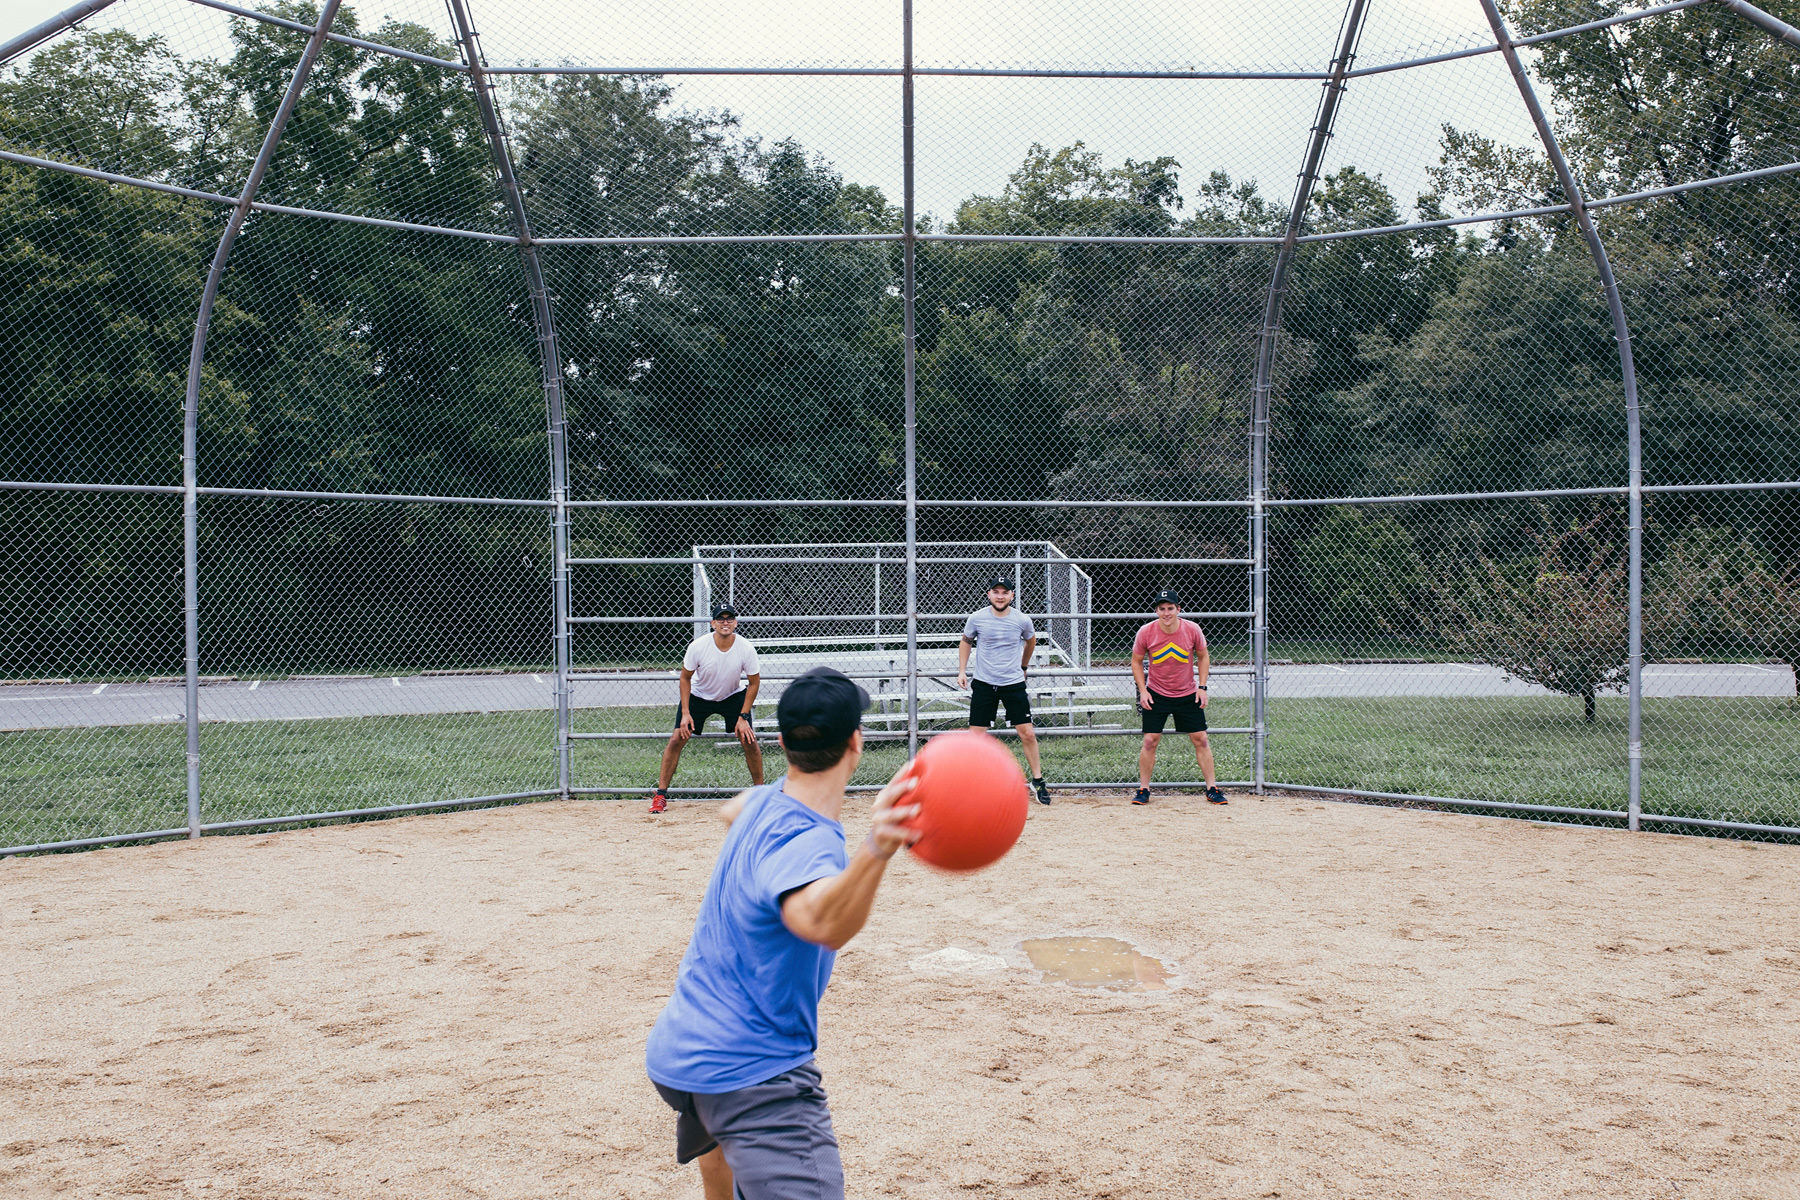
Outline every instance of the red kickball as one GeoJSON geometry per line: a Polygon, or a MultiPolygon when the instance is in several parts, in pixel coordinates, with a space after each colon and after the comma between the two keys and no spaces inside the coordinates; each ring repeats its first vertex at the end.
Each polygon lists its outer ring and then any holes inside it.
{"type": "Polygon", "coordinates": [[[1024,775],[1010,751],[996,738],[980,731],[960,731],[934,736],[920,751],[907,771],[918,780],[913,792],[902,801],[921,807],[911,824],[922,833],[910,849],[927,864],[947,871],[966,872],[981,869],[1000,859],[1015,844],[1026,822],[1029,802],[1024,775]]]}

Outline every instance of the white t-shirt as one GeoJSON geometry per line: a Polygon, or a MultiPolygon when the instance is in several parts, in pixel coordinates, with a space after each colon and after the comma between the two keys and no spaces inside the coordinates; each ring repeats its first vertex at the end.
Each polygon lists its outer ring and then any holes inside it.
{"type": "Polygon", "coordinates": [[[740,679],[745,676],[760,674],[757,652],[753,645],[741,635],[735,635],[729,650],[720,651],[713,636],[710,632],[691,643],[684,656],[683,668],[693,672],[690,694],[708,701],[721,701],[741,690],[740,679]]]}

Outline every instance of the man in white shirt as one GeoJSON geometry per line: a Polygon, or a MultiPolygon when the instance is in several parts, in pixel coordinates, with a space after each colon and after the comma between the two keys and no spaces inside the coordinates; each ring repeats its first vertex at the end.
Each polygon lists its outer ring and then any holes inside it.
{"type": "Polygon", "coordinates": [[[650,813],[666,811],[668,790],[687,740],[703,730],[710,715],[720,715],[726,731],[735,734],[742,746],[753,786],[763,784],[763,758],[754,734],[752,708],[760,685],[760,668],[756,648],[746,639],[737,636],[738,613],[730,604],[719,604],[712,611],[711,632],[691,642],[685,654],[679,680],[680,700],[673,732],[663,752],[659,780],[651,798],[650,813]]]}

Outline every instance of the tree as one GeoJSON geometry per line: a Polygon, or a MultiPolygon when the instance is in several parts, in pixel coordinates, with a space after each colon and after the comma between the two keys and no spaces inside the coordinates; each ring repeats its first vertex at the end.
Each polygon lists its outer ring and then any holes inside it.
{"type": "Polygon", "coordinates": [[[1783,572],[1765,564],[1758,564],[1750,569],[1742,580],[1728,590],[1725,596],[1726,610],[1732,629],[1769,659],[1787,664],[1795,673],[1800,685],[1800,564],[1793,564],[1783,572]]]}
{"type": "Polygon", "coordinates": [[[1621,689],[1629,672],[1626,562],[1618,547],[1617,514],[1603,510],[1560,530],[1547,527],[1538,537],[1538,555],[1505,563],[1484,556],[1439,588],[1438,629],[1448,643],[1475,661],[1496,665],[1511,676],[1583,700],[1584,721],[1594,722],[1596,692],[1621,689]]]}
{"type": "Polygon", "coordinates": [[[1800,562],[1784,569],[1773,566],[1751,538],[1733,529],[1695,524],[1670,541],[1646,580],[1644,607],[1646,630],[1661,646],[1684,645],[1711,651],[1748,649],[1800,671],[1800,562]]]}
{"type": "Polygon", "coordinates": [[[1415,632],[1427,591],[1423,567],[1410,533],[1389,515],[1368,516],[1357,508],[1333,507],[1297,551],[1304,582],[1313,599],[1307,618],[1315,633],[1351,642],[1379,635],[1403,635],[1415,632]]]}

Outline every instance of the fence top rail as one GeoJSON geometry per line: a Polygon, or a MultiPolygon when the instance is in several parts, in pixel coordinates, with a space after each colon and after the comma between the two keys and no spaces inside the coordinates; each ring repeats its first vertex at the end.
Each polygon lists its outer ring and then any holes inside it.
{"type": "MultiPolygon", "coordinates": [[[[801,614],[740,614],[739,623],[753,622],[774,623],[907,621],[910,615],[903,613],[862,613],[801,614]]],[[[572,616],[567,619],[572,623],[595,624],[705,624],[705,618],[690,613],[676,616],[572,616]]],[[[1153,613],[1138,611],[1134,612],[1033,612],[1034,619],[1129,620],[1147,621],[1155,618],[1153,613]]],[[[1191,619],[1249,619],[1256,615],[1248,611],[1184,611],[1181,616],[1191,619]]],[[[968,612],[913,613],[911,618],[921,621],[965,621],[968,612]]]]}
{"type": "Polygon", "coordinates": [[[236,198],[216,193],[115,173],[7,150],[0,150],[0,161],[64,172],[106,182],[137,187],[160,192],[227,205],[234,205],[238,202],[236,198]]]}
{"type": "Polygon", "coordinates": [[[1690,484],[1643,485],[1640,490],[1646,493],[1678,493],[1779,490],[1800,489],[1800,480],[1690,484]]]}
{"type": "MultiPolygon", "coordinates": [[[[905,557],[818,555],[814,556],[694,557],[633,557],[603,558],[571,557],[566,560],[569,566],[644,566],[745,565],[905,565],[905,557]]],[[[1251,566],[1255,560],[1244,558],[1169,558],[1143,557],[1100,558],[1059,556],[1055,558],[1034,557],[1023,560],[1027,566],[1059,567],[1077,565],[1179,566],[1251,566]]],[[[917,563],[932,565],[1006,565],[1007,555],[997,554],[984,557],[914,557],[917,563]]]]}
{"type": "Polygon", "coordinates": [[[677,498],[673,499],[620,499],[570,500],[565,502],[567,508],[627,508],[738,507],[789,508],[831,507],[862,508],[905,508],[907,501],[900,499],[734,499],[710,498],[677,498]]]}
{"type": "MultiPolygon", "coordinates": [[[[875,542],[859,542],[837,541],[814,543],[704,543],[696,545],[695,550],[708,553],[766,549],[813,549],[827,546],[851,549],[896,549],[904,551],[907,543],[902,540],[875,542]]],[[[919,540],[913,544],[921,548],[976,546],[1049,548],[1054,550],[1054,544],[1043,538],[1020,538],[1016,539],[969,539],[919,540]]]]}
{"type": "Polygon", "coordinates": [[[1604,487],[1424,494],[1403,494],[1325,498],[1292,498],[1270,499],[1264,502],[1266,507],[1299,507],[1427,502],[1525,499],[1627,494],[1629,489],[1626,485],[1604,487]]]}
{"type": "MultiPolygon", "coordinates": [[[[1271,499],[1264,502],[1267,507],[1303,507],[1430,502],[1541,499],[1587,496],[1628,495],[1631,489],[1627,484],[1601,487],[1478,492],[1271,499]]],[[[1639,489],[1645,493],[1719,492],[1800,489],[1800,480],[1772,480],[1768,481],[1644,485],[1639,489]]]]}
{"type": "MultiPolygon", "coordinates": [[[[465,64],[341,33],[327,32],[325,36],[327,40],[458,72],[467,72],[465,64]]],[[[188,0],[193,4],[221,11],[240,17],[307,33],[312,33],[312,26],[260,10],[238,6],[221,0],[188,0]]]]}
{"type": "Polygon", "coordinates": [[[533,237],[530,244],[544,246],[584,246],[790,244],[875,243],[896,243],[904,240],[904,235],[897,233],[824,233],[802,234],[759,233],[754,234],[684,235],[653,234],[533,237]]]}
{"type": "MultiPolygon", "coordinates": [[[[196,489],[200,495],[302,500],[491,505],[538,508],[555,507],[549,499],[240,488],[201,486],[196,489]]],[[[1265,507],[1292,507],[1522,499],[1629,494],[1628,485],[1589,488],[1271,499],[1264,501],[1265,507]]],[[[941,546],[1049,547],[1056,557],[1027,559],[1033,564],[1190,565],[1244,565],[1249,559],[1093,558],[1066,555],[1044,538],[1019,541],[951,541],[915,543],[922,548],[941,546]]],[[[185,490],[179,485],[133,484],[63,481],[0,480],[0,491],[179,494],[185,490]]],[[[1643,493],[1673,493],[1787,490],[1800,489],[1800,479],[1737,482],[1642,485],[1643,493]]],[[[703,546],[706,551],[779,548],[802,549],[816,545],[861,548],[895,548],[900,555],[856,560],[904,565],[904,541],[857,543],[752,543],[703,546]]],[[[905,501],[708,501],[674,502],[685,505],[904,505],[905,501]]],[[[1250,507],[1249,500],[1190,502],[1091,502],[1023,501],[1016,504],[1077,504],[1085,506],[1200,504],[1206,506],[1250,507]]],[[[661,563],[690,565],[711,560],[688,557],[664,559],[571,559],[570,563],[661,563]]],[[[919,562],[993,562],[1004,556],[989,558],[919,558],[919,562]]],[[[920,507],[971,504],[1006,504],[1015,502],[919,502],[920,507]]],[[[610,506],[613,502],[569,501],[567,507],[610,506]]],[[[773,562],[766,558],[726,558],[718,562],[773,562]]],[[[654,506],[665,501],[619,502],[654,506]]],[[[808,557],[805,562],[830,561],[808,557]]]]}
{"type": "MultiPolygon", "coordinates": [[[[815,77],[935,77],[946,78],[1152,80],[1186,81],[1321,82],[1332,78],[1327,71],[1276,68],[1171,66],[1160,68],[1025,66],[912,66],[896,63],[849,63],[827,66],[770,63],[757,65],[535,63],[486,65],[484,74],[513,76],[548,75],[815,77]]],[[[1675,0],[1669,3],[1622,13],[1517,39],[1517,45],[1533,45],[1688,8],[1714,0],[1675,0]]],[[[1490,43],[1443,53],[1346,70],[1344,78],[1357,78],[1421,67],[1498,52],[1498,44],[1490,43]]],[[[334,40],[458,70],[466,70],[465,65],[343,35],[331,35],[334,40]]],[[[300,23],[215,0],[190,0],[195,3],[272,23],[304,30],[300,23]]]]}

